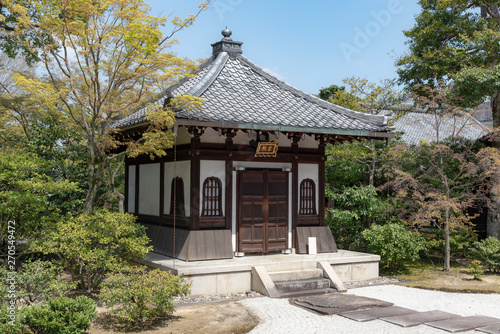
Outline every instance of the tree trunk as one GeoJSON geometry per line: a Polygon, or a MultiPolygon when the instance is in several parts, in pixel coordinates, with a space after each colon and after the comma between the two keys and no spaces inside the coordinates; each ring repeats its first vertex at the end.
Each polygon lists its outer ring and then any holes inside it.
{"type": "Polygon", "coordinates": [[[89,185],[86,196],[84,206],[84,214],[88,214],[92,211],[99,187],[102,182],[102,176],[106,166],[104,161],[100,161],[96,167],[91,163],[89,163],[89,176],[88,174],[89,185]]]}
{"type": "MultiPolygon", "coordinates": [[[[496,237],[500,238],[500,180],[494,180],[495,184],[494,184],[490,193],[491,207],[488,211],[487,222],[487,235],[496,237]]],[[[491,104],[493,123],[493,128],[498,128],[500,125],[500,91],[496,89],[491,98],[491,104]]],[[[500,147],[500,143],[496,142],[492,144],[498,149],[500,147]]]]}
{"type": "Polygon", "coordinates": [[[444,261],[444,268],[443,266],[444,271],[450,271],[450,260],[451,254],[450,243],[450,239],[449,218],[449,210],[447,207],[445,214],[445,227],[444,231],[445,237],[444,261]]]}

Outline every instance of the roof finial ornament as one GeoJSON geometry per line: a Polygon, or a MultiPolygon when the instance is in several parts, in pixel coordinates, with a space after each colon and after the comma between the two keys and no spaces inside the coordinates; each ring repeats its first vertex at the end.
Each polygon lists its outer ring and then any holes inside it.
{"type": "Polygon", "coordinates": [[[226,41],[231,41],[233,40],[229,37],[232,35],[232,31],[229,29],[228,29],[226,25],[226,30],[225,28],[222,32],[223,37],[224,36],[223,40],[226,41]]]}

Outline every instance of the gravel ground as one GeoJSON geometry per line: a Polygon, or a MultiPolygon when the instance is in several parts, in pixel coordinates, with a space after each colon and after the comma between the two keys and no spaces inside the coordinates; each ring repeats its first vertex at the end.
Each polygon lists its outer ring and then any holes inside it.
{"type": "MultiPolygon", "coordinates": [[[[272,299],[265,297],[244,299],[241,303],[252,310],[260,319],[261,323],[249,333],[254,334],[260,333],[287,334],[299,333],[304,334],[320,333],[353,334],[368,333],[381,334],[386,333],[395,334],[409,334],[448,333],[443,331],[423,325],[410,328],[404,328],[379,320],[361,323],[350,320],[337,315],[329,316],[323,316],[317,315],[300,308],[290,305],[287,299],[272,299]]],[[[396,305],[419,311],[441,310],[465,316],[482,315],[500,318],[500,295],[470,294],[449,293],[417,289],[394,285],[380,285],[351,289],[347,293],[374,298],[394,303],[396,305]]],[[[474,334],[479,332],[470,331],[462,333],[474,334]]]]}

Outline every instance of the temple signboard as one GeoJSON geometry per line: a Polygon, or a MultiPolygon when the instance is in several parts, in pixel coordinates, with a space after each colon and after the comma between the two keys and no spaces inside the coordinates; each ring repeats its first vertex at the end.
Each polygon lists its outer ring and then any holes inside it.
{"type": "Polygon", "coordinates": [[[258,145],[255,155],[255,157],[276,157],[278,152],[279,142],[259,142],[258,145]]]}

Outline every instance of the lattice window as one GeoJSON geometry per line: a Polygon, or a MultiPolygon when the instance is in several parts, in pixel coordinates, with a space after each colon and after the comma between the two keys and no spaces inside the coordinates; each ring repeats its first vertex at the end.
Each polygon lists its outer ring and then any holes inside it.
{"type": "Polygon", "coordinates": [[[173,215],[174,213],[174,206],[175,208],[175,214],[179,216],[185,216],[184,192],[184,187],[182,178],[178,177],[172,179],[171,188],[171,197],[170,214],[173,215]],[[173,203],[175,198],[175,204],[173,203]]]}
{"type": "Polygon", "coordinates": [[[299,215],[316,215],[315,191],[315,182],[311,179],[304,179],[300,185],[300,206],[299,215]]]}
{"type": "Polygon", "coordinates": [[[222,184],[220,179],[216,177],[209,177],[204,181],[203,188],[203,203],[202,216],[222,216],[222,184]]]}

